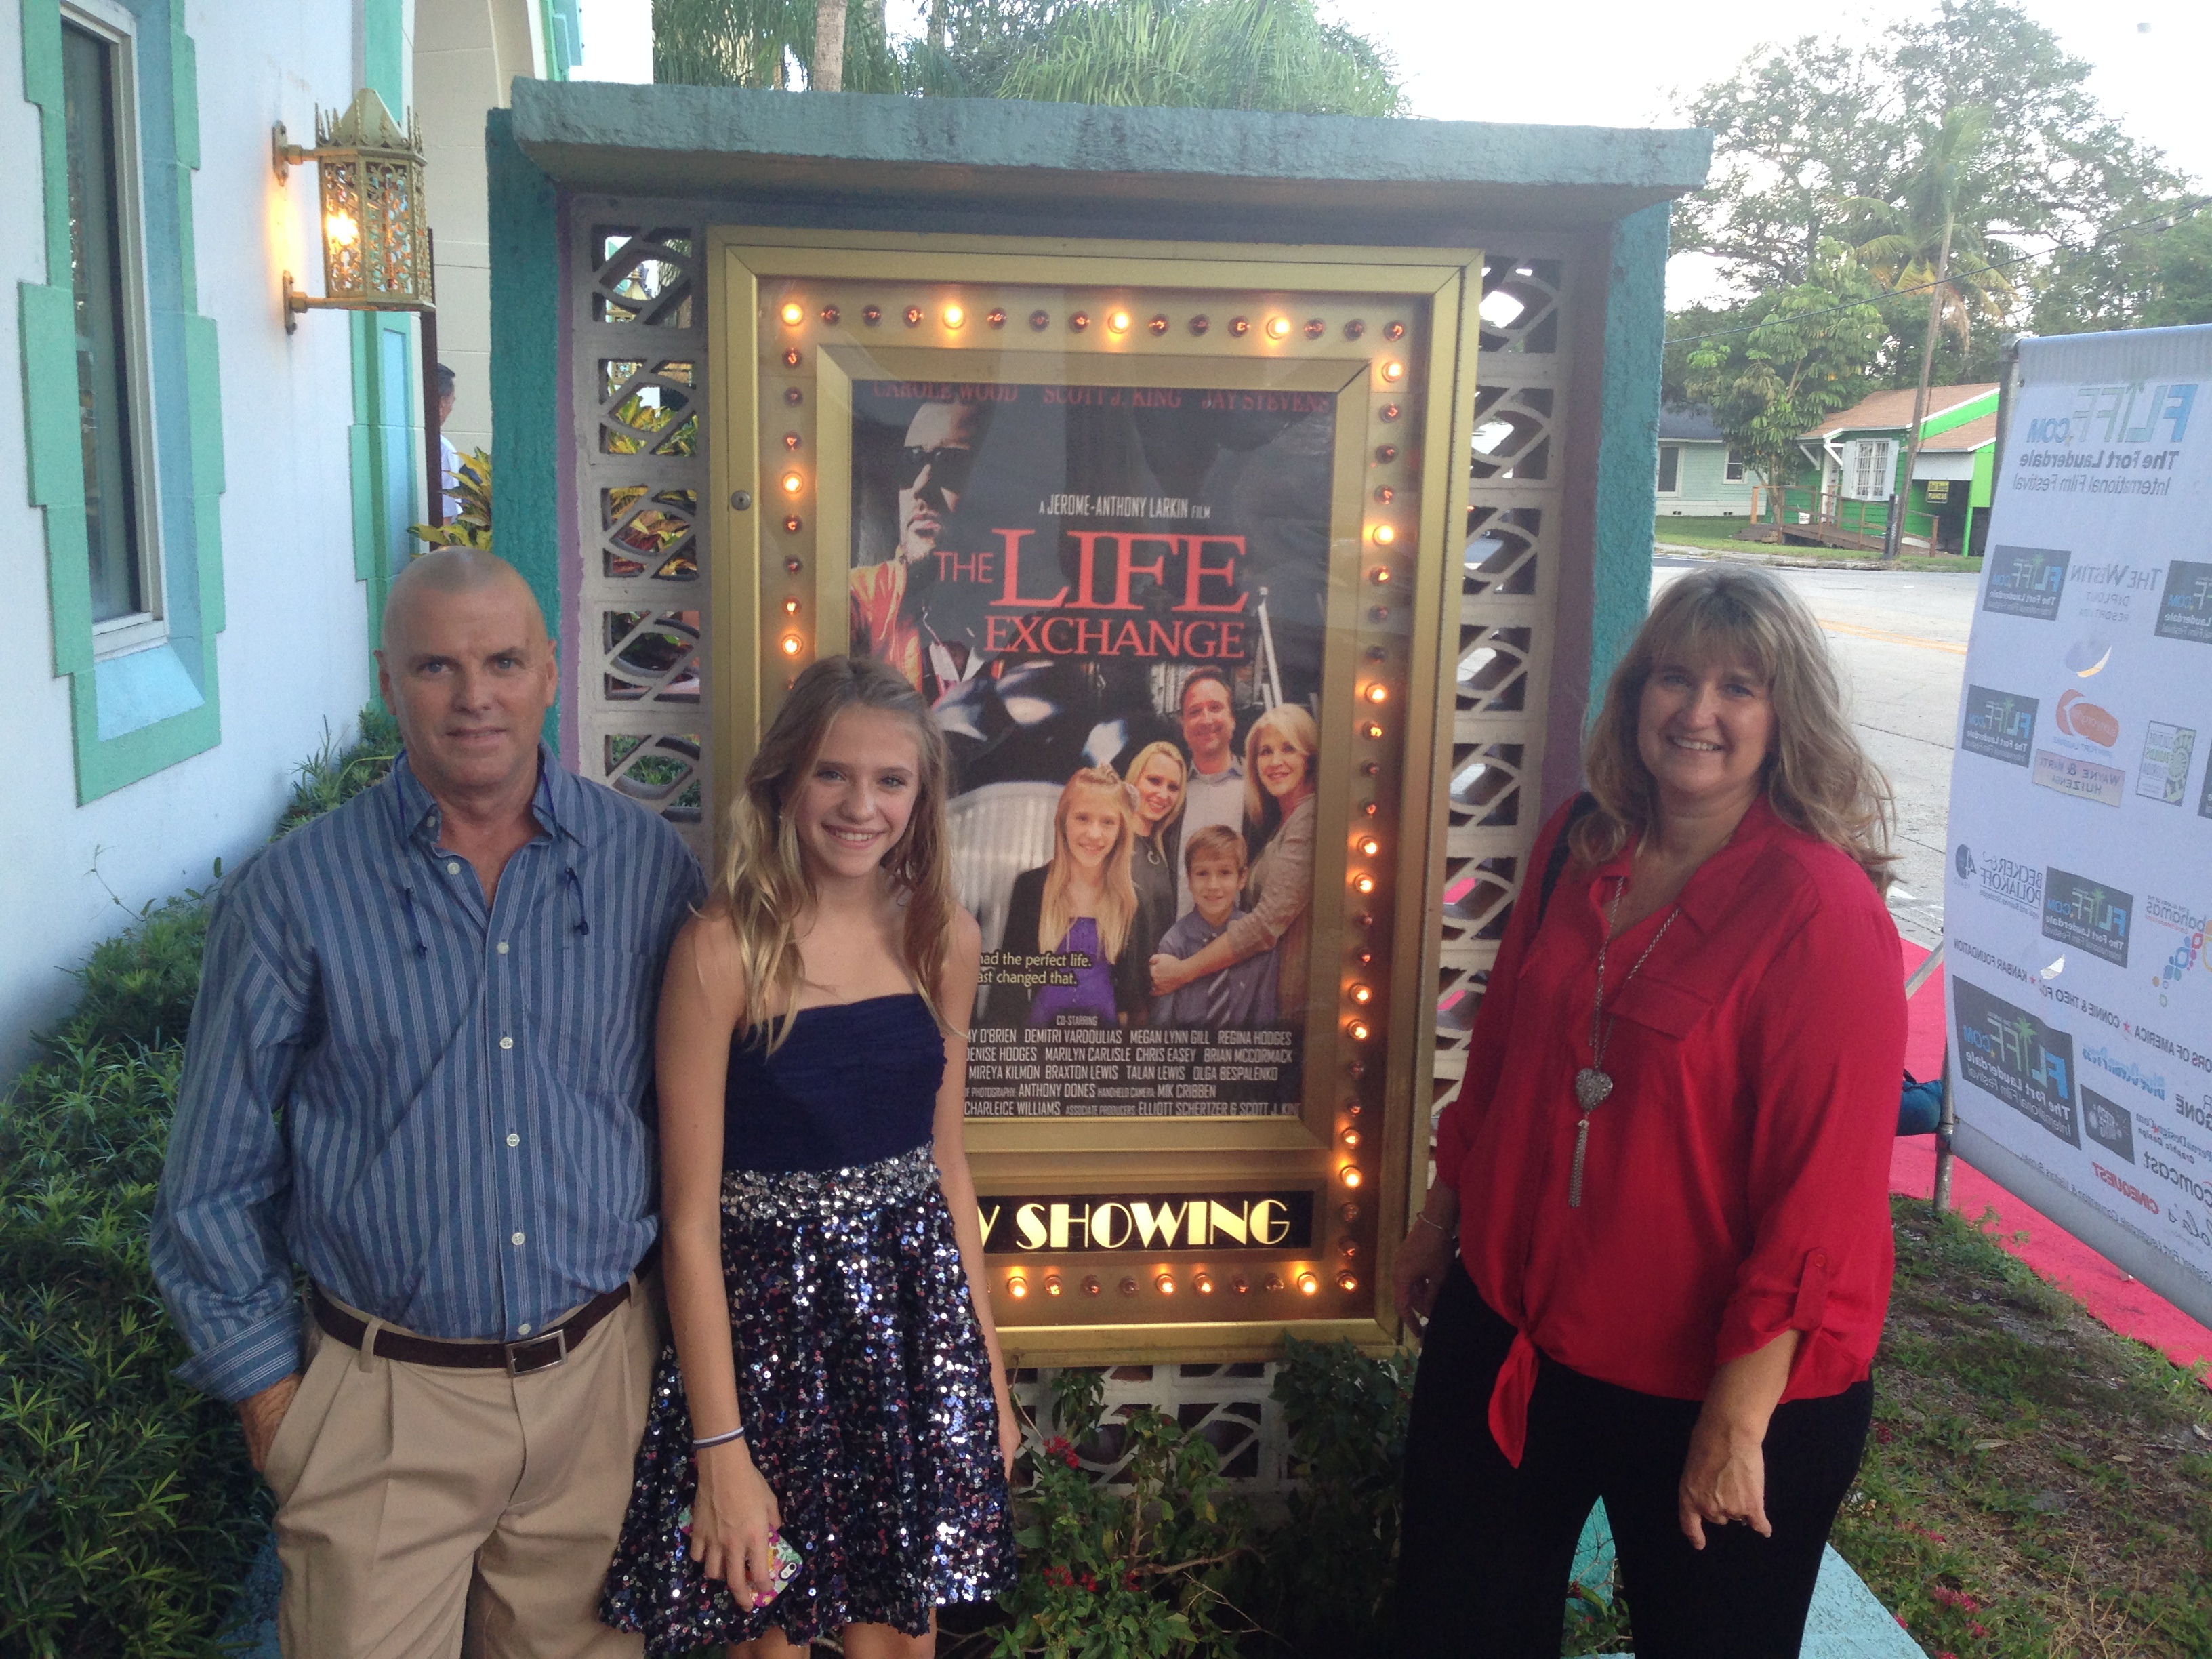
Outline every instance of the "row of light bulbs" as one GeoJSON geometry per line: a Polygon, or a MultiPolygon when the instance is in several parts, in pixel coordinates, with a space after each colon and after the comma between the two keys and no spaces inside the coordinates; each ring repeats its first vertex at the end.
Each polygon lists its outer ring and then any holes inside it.
{"type": "MultiPolygon", "coordinates": [[[[1230,1277],[1224,1285],[1204,1267],[1191,1273],[1187,1282],[1193,1291],[1205,1297],[1224,1288],[1237,1295],[1247,1294],[1255,1288],[1268,1293],[1280,1292],[1286,1287],[1283,1275],[1270,1271],[1255,1282],[1241,1273],[1230,1277]]],[[[1026,1300],[1036,1288],[1048,1297],[1060,1297],[1070,1290],[1070,1280],[1057,1272],[1045,1272],[1034,1287],[1026,1271],[1014,1270],[1007,1277],[1007,1294],[1015,1300],[1026,1300]]],[[[1303,1295],[1316,1296],[1322,1288],[1322,1278],[1314,1269],[1299,1269],[1291,1282],[1303,1295]]],[[[1172,1269],[1159,1269],[1152,1276],[1152,1290],[1163,1296],[1176,1295],[1181,1285],[1172,1269]]],[[[1097,1275],[1086,1275],[1072,1286],[1079,1294],[1095,1297],[1103,1293],[1104,1285],[1097,1275]]],[[[1335,1283],[1342,1291],[1356,1291],[1360,1281],[1348,1267],[1337,1274],[1335,1283]]],[[[1123,1296],[1135,1296],[1142,1287],[1136,1275],[1121,1277],[1117,1288],[1123,1296]]]]}
{"type": "MultiPolygon", "coordinates": [[[[1243,315],[1232,317],[1227,325],[1228,334],[1241,339],[1258,331],[1264,338],[1279,342],[1288,338],[1298,326],[1286,315],[1276,313],[1259,324],[1243,315]]],[[[1125,307],[1107,310],[1103,320],[1109,333],[1127,335],[1138,327],[1136,316],[1125,307]]],[[[965,307],[956,301],[942,306],[937,319],[947,331],[961,331],[970,319],[965,307]]],[[[787,330],[804,327],[809,314],[805,304],[792,299],[783,303],[778,313],[787,330]]],[[[1405,378],[1406,364],[1393,358],[1379,365],[1382,380],[1394,384],[1405,378]]],[[[1185,326],[1194,337],[1202,337],[1211,330],[1211,318],[1202,312],[1188,318],[1185,326]]],[[[1067,314],[1066,325],[1074,332],[1086,331],[1093,319],[1088,312],[1079,309],[1067,314]]],[[[1172,325],[1165,313],[1155,313],[1143,324],[1146,330],[1155,336],[1165,335],[1172,325]]],[[[902,314],[907,327],[919,327],[928,319],[928,313],[921,306],[908,305],[902,314]]],[[[1042,308],[1031,311],[1027,320],[1032,331],[1042,332],[1052,326],[1051,313],[1042,308]]],[[[1363,319],[1352,318],[1341,325],[1345,339],[1356,341],[1364,337],[1367,325],[1363,319]]],[[[1320,339],[1328,331],[1325,319],[1312,317],[1302,327],[1308,339],[1320,339]]],[[[1009,313],[995,307],[986,313],[982,320],[988,328],[1001,329],[1009,322],[1009,313]]],[[[822,323],[833,327],[842,321],[841,309],[834,304],[823,304],[817,312],[822,323]]],[[[1404,338],[1407,331],[1404,322],[1394,320],[1382,326],[1383,337],[1394,343],[1404,338]]],[[[861,309],[861,319],[869,327],[878,326],[885,314],[882,308],[872,304],[861,309]]]]}

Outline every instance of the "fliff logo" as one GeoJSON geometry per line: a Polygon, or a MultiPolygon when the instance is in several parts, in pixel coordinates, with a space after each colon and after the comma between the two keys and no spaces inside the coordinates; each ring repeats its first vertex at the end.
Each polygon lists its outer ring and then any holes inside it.
{"type": "Polygon", "coordinates": [[[2053,866],[2046,870],[2043,902],[2042,936],[2076,947],[2121,968],[2127,966],[2134,896],[2053,866]]]}
{"type": "Polygon", "coordinates": [[[2078,386],[2069,414],[2028,422],[2027,441],[2038,443],[2180,443],[2185,436],[2198,386],[2193,383],[2147,385],[2136,382],[2078,386]]]}
{"type": "Polygon", "coordinates": [[[2049,621],[2057,617],[2066,580],[2071,556],[2069,550],[1999,545],[1990,550],[1988,576],[1982,607],[1985,611],[2049,621]]]}

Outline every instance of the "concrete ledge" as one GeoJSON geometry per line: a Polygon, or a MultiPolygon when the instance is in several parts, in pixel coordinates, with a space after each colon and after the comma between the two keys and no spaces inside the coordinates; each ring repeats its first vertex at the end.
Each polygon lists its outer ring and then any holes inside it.
{"type": "Polygon", "coordinates": [[[1029,197],[1093,212],[1151,203],[1306,214],[1348,212],[1362,219],[1480,222],[1485,228],[1571,228],[1603,223],[1702,186],[1711,155],[1711,134],[1698,129],[1620,129],[1043,104],[995,100],[516,80],[511,126],[515,143],[563,189],[669,197],[702,194],[911,203],[917,195],[955,203],[1029,197]]]}

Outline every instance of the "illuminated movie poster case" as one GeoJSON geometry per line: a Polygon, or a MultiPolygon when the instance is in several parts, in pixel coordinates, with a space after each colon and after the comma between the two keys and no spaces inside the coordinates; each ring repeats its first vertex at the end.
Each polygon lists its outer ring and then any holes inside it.
{"type": "Polygon", "coordinates": [[[714,686],[719,775],[734,779],[783,689],[815,655],[851,650],[892,662],[928,701],[956,763],[951,817],[958,896],[983,928],[983,983],[969,1022],[969,1127],[994,1308],[1011,1354],[1025,1363],[1268,1355],[1282,1333],[1389,1341],[1386,1259],[1406,1220],[1413,1137],[1427,1138],[1432,892],[1442,861],[1439,775],[1449,763],[1445,543],[1465,508],[1460,351],[1478,264],[1372,250],[1194,249],[728,230],[712,234],[714,686]]]}

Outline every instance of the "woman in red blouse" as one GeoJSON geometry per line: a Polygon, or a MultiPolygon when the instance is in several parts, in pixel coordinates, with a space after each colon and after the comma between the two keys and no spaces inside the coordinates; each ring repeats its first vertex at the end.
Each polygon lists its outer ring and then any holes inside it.
{"type": "Polygon", "coordinates": [[[1558,1656],[1571,1553],[1594,1500],[1605,1499],[1641,1659],[1796,1655],[1829,1527],[1857,1468],[1893,1264],[1887,1177],[1905,1031],[1899,940],[1886,908],[1889,790],[1853,737],[1821,632],[1802,604],[1762,569],[1721,564],[1686,574],[1665,591],[1613,676],[1584,755],[1589,792],[1546,824],[1527,867],[1559,874],[1515,908],[1474,1030],[1462,1089],[1438,1123],[1436,1180],[1395,1267],[1400,1314],[1425,1334],[1408,1438],[1396,1640],[1404,1655],[1558,1656]]]}

